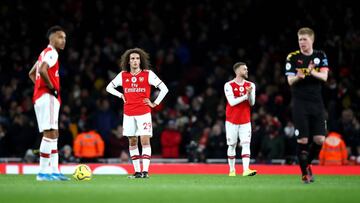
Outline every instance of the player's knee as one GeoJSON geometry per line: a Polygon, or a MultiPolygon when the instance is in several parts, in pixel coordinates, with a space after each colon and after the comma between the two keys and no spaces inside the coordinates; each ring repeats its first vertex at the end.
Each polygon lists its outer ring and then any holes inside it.
{"type": "Polygon", "coordinates": [[[316,143],[318,145],[322,145],[323,144],[325,140],[325,136],[314,136],[313,140],[315,144],[316,143]]]}
{"type": "Polygon", "coordinates": [[[308,138],[299,138],[298,140],[297,138],[297,143],[302,144],[308,144],[308,138]]]}
{"type": "Polygon", "coordinates": [[[129,145],[132,146],[137,146],[138,142],[138,140],[136,136],[131,136],[133,137],[128,137],[129,141],[129,145]]]}

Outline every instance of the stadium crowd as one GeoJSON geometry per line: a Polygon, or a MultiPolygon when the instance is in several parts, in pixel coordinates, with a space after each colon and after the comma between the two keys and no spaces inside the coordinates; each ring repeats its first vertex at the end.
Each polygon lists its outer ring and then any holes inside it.
{"type": "Polygon", "coordinates": [[[237,61],[246,61],[249,68],[249,79],[257,85],[256,104],[252,111],[252,157],[259,162],[269,163],[274,159],[285,159],[292,163],[295,158],[296,140],[290,112],[290,89],[284,74],[284,64],[287,53],[298,49],[296,31],[303,26],[312,27],[316,32],[315,49],[322,49],[327,53],[331,70],[328,80],[323,89],[325,103],[327,110],[327,130],[340,133],[349,149],[349,158],[360,156],[360,87],[358,81],[360,73],[360,46],[359,11],[354,2],[340,1],[330,3],[326,1],[288,1],[280,12],[277,5],[269,1],[215,1],[207,0],[193,1],[189,0],[181,1],[97,1],[74,0],[57,1],[43,0],[39,1],[3,0],[0,4],[0,157],[26,157],[30,148],[35,154],[42,137],[38,132],[32,101],[33,86],[27,75],[40,52],[48,44],[44,34],[51,25],[59,24],[67,30],[67,46],[60,54],[60,72],[62,105],[59,122],[59,149],[63,149],[63,161],[77,161],[70,153],[76,136],[90,127],[100,134],[105,144],[104,158],[117,157],[127,161],[127,140],[122,135],[122,101],[109,95],[105,90],[105,86],[120,70],[118,59],[127,48],[140,47],[150,52],[152,68],[168,86],[170,91],[162,104],[153,111],[154,136],[152,142],[154,156],[173,158],[186,158],[190,161],[205,161],[209,158],[226,158],[226,146],[224,120],[226,102],[223,87],[224,83],[233,77],[232,66],[237,61]]]}

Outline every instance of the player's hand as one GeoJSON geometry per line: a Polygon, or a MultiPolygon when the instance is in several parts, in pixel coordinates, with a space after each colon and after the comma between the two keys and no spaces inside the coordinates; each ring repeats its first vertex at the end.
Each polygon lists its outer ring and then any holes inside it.
{"type": "Polygon", "coordinates": [[[303,69],[297,69],[296,68],[297,72],[296,76],[301,79],[304,79],[305,77],[305,73],[301,70],[303,69]]]}
{"type": "Polygon", "coordinates": [[[122,99],[125,104],[126,102],[126,100],[124,95],[122,93],[120,97],[122,99]]]}
{"type": "Polygon", "coordinates": [[[316,65],[315,64],[312,60],[311,60],[308,66],[308,71],[310,75],[311,75],[311,74],[313,71],[316,65]]]}
{"type": "Polygon", "coordinates": [[[253,88],[254,87],[250,86],[245,88],[247,91],[248,96],[250,96],[251,92],[253,88]]]}
{"type": "Polygon", "coordinates": [[[57,98],[58,98],[58,92],[55,88],[51,88],[53,89],[50,89],[50,94],[51,94],[57,98]]]}
{"type": "Polygon", "coordinates": [[[142,101],[144,101],[144,103],[152,108],[156,107],[158,105],[156,104],[152,102],[151,102],[149,98],[146,98],[142,101]]]}

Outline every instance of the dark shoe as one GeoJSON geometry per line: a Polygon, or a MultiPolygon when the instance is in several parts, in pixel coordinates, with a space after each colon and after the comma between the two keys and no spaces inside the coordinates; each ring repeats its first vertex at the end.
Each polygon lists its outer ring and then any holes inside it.
{"type": "Polygon", "coordinates": [[[314,182],[315,180],[315,179],[312,172],[311,165],[308,165],[307,168],[307,172],[309,176],[310,180],[310,182],[314,182]]]}
{"type": "Polygon", "coordinates": [[[140,172],[136,172],[132,175],[127,177],[131,179],[142,178],[142,173],[140,172]]]}
{"type": "Polygon", "coordinates": [[[149,178],[148,172],[147,171],[143,171],[142,174],[142,178],[149,178]]]}
{"type": "Polygon", "coordinates": [[[309,175],[303,175],[302,178],[303,183],[308,184],[312,181],[309,179],[311,179],[309,175]]]}

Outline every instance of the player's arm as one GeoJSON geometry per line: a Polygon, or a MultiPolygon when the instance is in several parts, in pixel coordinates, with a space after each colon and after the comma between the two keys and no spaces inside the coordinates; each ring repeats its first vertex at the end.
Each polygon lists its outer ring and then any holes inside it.
{"type": "Polygon", "coordinates": [[[256,87],[254,83],[251,83],[251,85],[249,89],[248,90],[249,95],[248,96],[248,100],[250,105],[253,106],[255,103],[255,91],[256,87]]]}
{"type": "Polygon", "coordinates": [[[325,82],[327,81],[329,68],[328,67],[328,60],[326,55],[323,51],[322,54],[321,59],[319,65],[320,68],[318,72],[315,68],[315,64],[311,61],[308,68],[309,70],[310,75],[317,79],[318,79],[325,82]]]}
{"type": "Polygon", "coordinates": [[[161,102],[169,91],[167,87],[156,75],[156,74],[151,71],[149,73],[149,84],[154,86],[160,90],[160,91],[157,97],[154,102],[151,102],[149,98],[145,98],[144,101],[144,102],[152,108],[153,108],[160,104],[161,102]]]}
{"type": "Polygon", "coordinates": [[[227,100],[230,105],[230,106],[234,106],[248,99],[248,94],[246,94],[242,96],[235,98],[231,87],[227,82],[224,87],[224,89],[225,95],[227,100]]]}
{"type": "Polygon", "coordinates": [[[30,79],[31,79],[34,84],[35,84],[36,78],[36,69],[38,61],[33,65],[33,66],[29,72],[28,74],[30,79]]]}
{"type": "Polygon", "coordinates": [[[41,63],[39,70],[39,73],[42,78],[50,90],[54,90],[55,87],[54,86],[51,81],[49,77],[48,72],[49,65],[45,62],[41,63]]]}
{"type": "Polygon", "coordinates": [[[287,56],[285,70],[285,74],[287,77],[288,84],[291,86],[295,84],[305,78],[305,75],[301,69],[296,69],[296,65],[293,61],[293,54],[290,54],[287,56]]]}
{"type": "Polygon", "coordinates": [[[122,99],[123,99],[124,103],[126,103],[125,96],[120,92],[115,89],[117,87],[122,85],[122,72],[121,72],[107,85],[106,90],[106,91],[113,95],[118,97],[122,99]]]}

